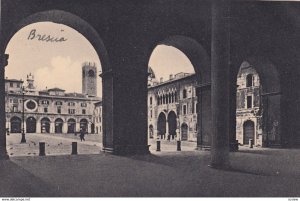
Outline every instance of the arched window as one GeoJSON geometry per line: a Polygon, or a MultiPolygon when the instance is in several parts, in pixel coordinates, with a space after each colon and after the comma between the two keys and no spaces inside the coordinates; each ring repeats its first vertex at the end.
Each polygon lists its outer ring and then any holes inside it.
{"type": "Polygon", "coordinates": [[[187,90],[185,88],[183,91],[183,98],[186,98],[187,96],[187,90]]]}
{"type": "Polygon", "coordinates": [[[150,97],[150,105],[152,105],[152,97],[150,97]]]}
{"type": "Polygon", "coordinates": [[[177,92],[176,90],[174,95],[175,99],[175,102],[179,101],[178,100],[177,96],[177,92]]]}
{"type": "Polygon", "coordinates": [[[246,87],[250,87],[253,86],[253,75],[252,74],[248,74],[246,78],[246,87]]]}
{"type": "Polygon", "coordinates": [[[90,77],[94,77],[95,75],[95,74],[93,70],[89,70],[88,73],[89,78],[90,77]]]}

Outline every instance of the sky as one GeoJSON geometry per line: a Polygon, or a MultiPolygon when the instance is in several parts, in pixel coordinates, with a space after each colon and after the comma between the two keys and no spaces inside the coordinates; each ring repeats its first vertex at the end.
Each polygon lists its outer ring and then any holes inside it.
{"type": "MultiPolygon", "coordinates": [[[[76,92],[81,93],[82,88],[81,75],[81,67],[84,62],[94,62],[97,67],[98,74],[101,74],[101,60],[93,47],[85,37],[75,30],[65,25],[48,22],[39,22],[27,26],[18,31],[12,38],[9,43],[6,50],[6,54],[9,54],[9,62],[5,72],[5,76],[10,79],[19,79],[26,80],[26,76],[30,73],[34,75],[36,89],[42,90],[48,88],[58,87],[66,90],[66,92],[76,92]],[[33,33],[51,35],[52,37],[59,38],[63,37],[66,40],[62,42],[51,42],[39,41],[35,39],[31,40],[33,37],[33,33]]],[[[149,66],[151,66],[158,80],[162,77],[167,80],[170,74],[175,74],[181,72],[195,73],[193,67],[188,58],[182,52],[175,48],[163,45],[159,45],[154,50],[149,60],[149,66]]],[[[97,76],[97,84],[98,96],[102,97],[102,91],[101,78],[97,76]]]]}

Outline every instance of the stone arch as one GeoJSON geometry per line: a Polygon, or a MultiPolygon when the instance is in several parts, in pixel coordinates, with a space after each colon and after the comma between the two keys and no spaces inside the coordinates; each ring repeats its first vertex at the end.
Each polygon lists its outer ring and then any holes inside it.
{"type": "Polygon", "coordinates": [[[185,122],[181,124],[181,140],[184,141],[188,140],[188,126],[185,122]]]}
{"type": "Polygon", "coordinates": [[[68,125],[67,129],[67,133],[75,133],[76,131],[76,120],[73,118],[69,118],[67,121],[67,125],[68,125]]]}
{"type": "Polygon", "coordinates": [[[27,118],[26,121],[26,133],[36,133],[36,124],[37,122],[35,118],[31,116],[27,118]]]}
{"type": "Polygon", "coordinates": [[[10,120],[10,132],[13,133],[21,133],[22,122],[21,118],[17,117],[18,116],[13,116],[10,120]]]}
{"type": "Polygon", "coordinates": [[[59,24],[63,24],[72,28],[82,34],[91,44],[95,49],[101,61],[102,71],[109,71],[110,68],[107,51],[102,40],[96,30],[87,22],[78,16],[69,12],[61,10],[49,10],[35,13],[25,18],[14,26],[13,30],[9,33],[8,37],[3,40],[2,52],[4,52],[11,38],[20,30],[24,27],[31,24],[41,22],[51,22],[59,24]]]}
{"type": "MultiPolygon", "coordinates": [[[[200,104],[197,117],[197,121],[199,122],[199,127],[197,136],[197,146],[210,146],[212,128],[211,113],[211,68],[210,50],[206,50],[202,44],[193,38],[188,36],[180,35],[174,35],[166,37],[162,40],[155,44],[154,43],[152,49],[151,54],[157,45],[164,45],[171,46],[176,48],[185,54],[190,61],[194,68],[196,76],[197,83],[196,90],[196,94],[200,104]]],[[[181,97],[180,91],[175,91],[175,98],[174,102],[178,102],[180,95],[181,97]]]]}
{"type": "Polygon", "coordinates": [[[255,123],[251,120],[246,120],[248,121],[244,121],[243,126],[243,144],[249,144],[249,140],[252,140],[253,143],[255,143],[255,139],[254,141],[255,135],[255,123]]]}
{"type": "Polygon", "coordinates": [[[177,116],[175,112],[174,111],[170,111],[168,114],[168,123],[169,137],[173,139],[174,139],[176,135],[177,123],[177,116]]]}
{"type": "Polygon", "coordinates": [[[50,122],[51,122],[49,118],[47,117],[43,117],[43,119],[42,117],[40,121],[41,125],[41,132],[44,133],[50,133],[50,122]]]}
{"type": "Polygon", "coordinates": [[[242,60],[242,62],[236,75],[236,80],[240,74],[242,68],[246,68],[248,66],[253,67],[257,73],[259,78],[260,85],[260,97],[261,97],[260,101],[262,117],[262,146],[281,146],[283,142],[285,137],[281,131],[282,125],[282,120],[281,115],[282,113],[281,108],[282,100],[281,85],[280,76],[277,67],[271,62],[266,58],[251,56],[253,57],[248,57],[242,60]]]}
{"type": "Polygon", "coordinates": [[[206,50],[204,48],[199,42],[192,38],[187,36],[179,35],[173,35],[175,36],[170,36],[159,42],[152,48],[152,53],[154,49],[157,45],[164,45],[171,46],[176,48],[185,54],[190,61],[194,67],[195,72],[197,76],[197,79],[199,83],[210,83],[210,57],[206,50]]]}
{"type": "Polygon", "coordinates": [[[158,117],[157,124],[157,133],[158,137],[160,134],[162,140],[163,138],[164,140],[166,133],[166,116],[164,112],[161,112],[158,117]]]}
{"type": "Polygon", "coordinates": [[[63,126],[64,122],[62,118],[56,118],[54,122],[54,132],[57,133],[62,133],[63,131],[63,126]]]}
{"type": "Polygon", "coordinates": [[[154,127],[151,123],[149,126],[148,133],[149,131],[149,138],[154,138],[154,127]]]}

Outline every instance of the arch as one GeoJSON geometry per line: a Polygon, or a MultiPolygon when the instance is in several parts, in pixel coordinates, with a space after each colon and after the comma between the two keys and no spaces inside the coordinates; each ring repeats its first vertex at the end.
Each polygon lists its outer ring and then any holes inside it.
{"type": "Polygon", "coordinates": [[[243,144],[249,144],[249,141],[250,139],[253,140],[253,144],[255,140],[254,139],[255,135],[254,134],[254,122],[250,120],[248,120],[244,122],[243,127],[243,144]]]}
{"type": "Polygon", "coordinates": [[[260,95],[260,100],[259,104],[261,115],[262,123],[262,146],[277,146],[282,144],[283,136],[281,131],[282,123],[281,112],[282,114],[281,107],[282,96],[281,93],[281,86],[279,73],[277,67],[270,62],[267,58],[252,56],[254,57],[249,57],[243,60],[241,64],[236,78],[240,77],[243,72],[243,69],[252,68],[257,73],[259,77],[260,87],[259,91],[260,95]]]}
{"type": "Polygon", "coordinates": [[[64,121],[60,118],[57,118],[54,123],[55,123],[55,133],[62,133],[64,121]]]}
{"type": "Polygon", "coordinates": [[[76,123],[75,119],[71,118],[67,121],[68,128],[67,131],[67,133],[75,133],[76,131],[76,123]]]}
{"type": "Polygon", "coordinates": [[[80,130],[84,130],[82,131],[86,132],[88,131],[88,120],[86,119],[81,119],[80,122],[80,130]]]}
{"type": "Polygon", "coordinates": [[[166,129],[166,115],[162,112],[161,112],[158,117],[157,127],[157,131],[158,133],[156,134],[161,136],[161,139],[165,139],[166,129]]]}
{"type": "Polygon", "coordinates": [[[6,47],[13,36],[21,29],[26,26],[34,23],[43,22],[51,22],[59,24],[63,24],[72,28],[82,34],[91,44],[95,49],[101,61],[101,65],[103,73],[111,69],[109,64],[108,55],[107,51],[102,40],[96,30],[87,22],[78,16],[69,12],[61,10],[49,10],[35,13],[25,18],[17,24],[15,25],[13,29],[9,34],[7,38],[4,38],[3,42],[2,51],[0,52],[5,52],[6,47]]]}
{"type": "Polygon", "coordinates": [[[91,77],[95,77],[95,72],[93,70],[89,70],[88,72],[88,76],[91,77]]]}
{"type": "Polygon", "coordinates": [[[36,133],[36,119],[33,117],[28,117],[26,120],[26,133],[36,133]]]}
{"type": "Polygon", "coordinates": [[[175,36],[170,36],[161,41],[157,44],[155,44],[154,48],[152,49],[152,53],[156,45],[164,45],[171,46],[176,48],[185,54],[190,61],[191,63],[194,67],[198,82],[201,83],[210,83],[211,81],[210,76],[211,78],[210,67],[210,59],[209,55],[202,45],[199,42],[192,38],[187,36],[179,35],[173,35],[175,36]]]}
{"type": "Polygon", "coordinates": [[[253,85],[253,74],[248,74],[246,77],[246,87],[252,87],[253,85]]]}
{"type": "Polygon", "coordinates": [[[149,138],[153,138],[154,136],[154,128],[152,124],[150,125],[149,126],[149,138]]]}
{"type": "Polygon", "coordinates": [[[11,123],[10,128],[10,132],[13,133],[21,133],[21,128],[22,122],[21,118],[14,116],[10,119],[10,125],[11,123]]]}
{"type": "Polygon", "coordinates": [[[168,125],[170,138],[174,139],[176,135],[177,123],[177,116],[174,111],[170,111],[168,115],[168,125]]]}
{"type": "Polygon", "coordinates": [[[45,117],[40,120],[41,122],[41,132],[44,133],[50,133],[50,119],[46,117],[45,117]]]}
{"type": "Polygon", "coordinates": [[[188,125],[186,123],[182,123],[181,128],[181,140],[184,141],[188,140],[188,125]]]}

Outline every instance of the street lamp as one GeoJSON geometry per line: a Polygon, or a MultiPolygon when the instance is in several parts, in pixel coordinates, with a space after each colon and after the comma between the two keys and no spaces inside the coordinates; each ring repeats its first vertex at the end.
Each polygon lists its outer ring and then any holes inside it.
{"type": "Polygon", "coordinates": [[[22,88],[22,105],[23,103],[22,110],[22,134],[21,143],[26,143],[25,134],[25,130],[24,128],[25,122],[24,111],[25,113],[24,109],[25,105],[24,103],[25,99],[24,95],[25,97],[25,89],[23,85],[22,88]]]}

